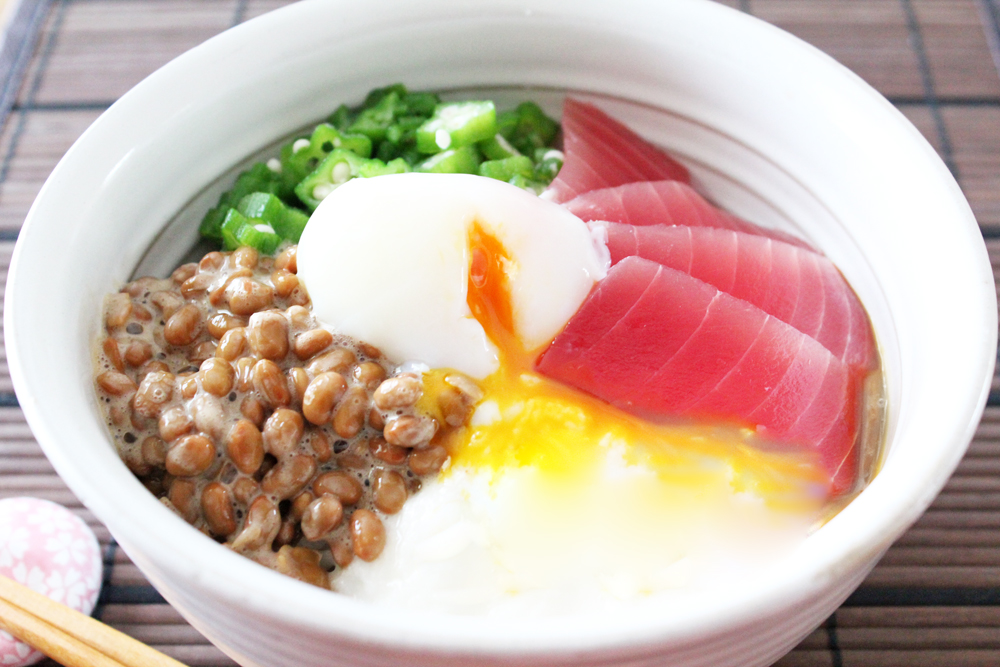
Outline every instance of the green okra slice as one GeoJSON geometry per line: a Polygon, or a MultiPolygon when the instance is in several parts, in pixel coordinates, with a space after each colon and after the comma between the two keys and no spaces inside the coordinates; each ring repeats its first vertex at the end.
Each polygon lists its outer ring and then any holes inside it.
{"type": "Polygon", "coordinates": [[[439,96],[433,92],[409,92],[404,96],[403,101],[408,115],[420,116],[426,119],[432,116],[436,107],[441,101],[439,96]]]}
{"type": "Polygon", "coordinates": [[[508,182],[516,175],[520,175],[526,178],[532,178],[534,174],[534,164],[531,159],[525,156],[515,156],[502,159],[485,161],[480,164],[478,168],[478,175],[508,182]]]}
{"type": "Polygon", "coordinates": [[[366,136],[374,143],[380,142],[385,139],[388,128],[393,124],[397,114],[405,110],[398,91],[392,90],[384,95],[376,104],[361,111],[347,130],[353,134],[362,134],[366,136]]]}
{"type": "Polygon", "coordinates": [[[545,189],[548,184],[523,175],[524,174],[516,174],[507,182],[520,188],[538,195],[545,189]]]}
{"type": "Polygon", "coordinates": [[[433,115],[416,130],[416,143],[418,152],[430,154],[460,148],[493,137],[496,133],[496,111],[492,101],[470,101],[438,104],[433,115]]]}
{"type": "Polygon", "coordinates": [[[299,198],[310,210],[314,210],[324,198],[330,194],[335,188],[356,176],[360,167],[367,160],[349,151],[338,149],[332,152],[304,179],[296,186],[295,191],[299,198]]]}
{"type": "Polygon", "coordinates": [[[386,163],[376,160],[371,160],[359,166],[357,176],[364,178],[386,175],[406,173],[411,171],[410,165],[402,158],[396,158],[386,163]]]}
{"type": "Polygon", "coordinates": [[[242,246],[250,246],[265,254],[272,255],[283,240],[271,226],[259,219],[248,218],[234,208],[230,208],[221,227],[225,250],[234,250],[242,246]]]}
{"type": "Polygon", "coordinates": [[[521,155],[521,153],[508,142],[501,134],[497,133],[494,137],[481,141],[477,145],[487,160],[500,160],[521,155]]]}
{"type": "Polygon", "coordinates": [[[523,154],[532,155],[535,149],[548,146],[552,143],[559,128],[558,123],[546,115],[536,103],[528,101],[518,105],[515,110],[504,112],[498,121],[498,132],[523,154]]]}
{"type": "Polygon", "coordinates": [[[248,224],[243,225],[236,233],[236,237],[239,245],[253,247],[263,254],[272,255],[276,251],[282,240],[272,227],[266,223],[249,221],[248,224]]]}
{"type": "Polygon", "coordinates": [[[353,123],[355,115],[347,105],[341,104],[331,115],[327,117],[327,122],[335,127],[342,132],[346,132],[348,127],[353,123]]]}
{"type": "Polygon", "coordinates": [[[379,106],[388,95],[394,95],[397,100],[403,99],[408,95],[408,91],[404,83],[396,83],[385,87],[372,89],[367,95],[361,106],[361,110],[366,110],[379,106]]]}
{"type": "MultiPolygon", "coordinates": [[[[431,116],[440,99],[438,95],[430,92],[409,92],[404,84],[394,84],[389,86],[372,90],[366,97],[362,105],[353,110],[343,103],[328,117],[327,121],[341,131],[346,131],[358,119],[362,112],[383,105],[383,112],[390,106],[394,116],[401,115],[416,115],[425,120],[431,116]],[[385,103],[384,99],[391,94],[395,94],[395,100],[390,104],[385,103]]],[[[369,122],[374,119],[370,113],[366,118],[365,122],[369,122]]]]}
{"type": "Polygon", "coordinates": [[[387,164],[377,159],[364,159],[351,152],[338,149],[334,151],[308,176],[297,186],[295,191],[298,196],[311,210],[315,210],[321,201],[342,184],[355,177],[368,177],[409,171],[409,166],[404,160],[398,159],[387,164]]]}
{"type": "Polygon", "coordinates": [[[296,208],[289,207],[283,212],[285,213],[270,225],[280,237],[294,243],[298,243],[308,221],[310,216],[296,208]]]}
{"type": "Polygon", "coordinates": [[[366,135],[343,133],[329,123],[322,123],[315,128],[309,139],[301,138],[287,144],[282,149],[280,160],[281,168],[281,178],[286,188],[290,191],[317,167],[326,156],[336,149],[349,150],[364,158],[370,157],[372,150],[372,141],[366,135]]]}
{"type": "Polygon", "coordinates": [[[229,208],[226,213],[220,227],[220,234],[222,238],[224,250],[234,250],[239,247],[239,242],[237,237],[237,233],[244,225],[248,224],[247,218],[233,208],[229,208]]]}
{"type": "Polygon", "coordinates": [[[268,193],[253,193],[243,198],[236,209],[252,223],[260,222],[269,225],[281,238],[297,243],[308,220],[308,215],[297,209],[286,205],[277,197],[268,193]]]}
{"type": "Polygon", "coordinates": [[[377,148],[373,156],[386,162],[399,157],[405,157],[409,155],[416,155],[416,140],[415,136],[417,128],[427,119],[423,116],[407,115],[397,117],[394,123],[387,128],[385,139],[378,143],[377,148]]]}
{"type": "Polygon", "coordinates": [[[477,174],[481,159],[480,154],[475,145],[468,145],[460,148],[447,150],[430,157],[414,167],[414,171],[436,173],[460,173],[477,174]]]}
{"type": "Polygon", "coordinates": [[[564,161],[564,154],[559,150],[552,148],[545,147],[536,149],[535,154],[535,170],[534,177],[535,179],[549,183],[555,178],[562,166],[564,161]]]}
{"type": "Polygon", "coordinates": [[[232,188],[221,195],[217,206],[207,212],[200,225],[199,232],[203,237],[222,240],[221,226],[230,208],[234,208],[244,196],[253,192],[267,192],[279,195],[283,190],[283,186],[279,176],[263,163],[257,163],[238,176],[232,188]]]}
{"type": "Polygon", "coordinates": [[[282,215],[286,207],[278,197],[266,192],[254,192],[243,197],[236,206],[238,212],[247,218],[257,218],[269,224],[282,215]]]}

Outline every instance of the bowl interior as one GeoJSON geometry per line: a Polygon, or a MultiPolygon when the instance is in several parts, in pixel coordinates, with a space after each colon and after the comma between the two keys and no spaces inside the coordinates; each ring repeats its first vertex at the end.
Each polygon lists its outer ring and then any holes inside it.
{"type": "Polygon", "coordinates": [[[375,6],[346,7],[318,0],[295,5],[221,35],[161,69],[108,110],[66,155],[40,193],[19,238],[7,291],[5,326],[11,370],[23,409],[40,443],[64,480],[165,589],[177,578],[232,600],[313,626],[384,641],[446,646],[581,646],[628,639],[695,634],[807,596],[831,580],[865,568],[927,507],[961,457],[982,411],[995,357],[996,319],[992,274],[974,218],[951,175],[916,130],[880,96],[828,57],[770,26],[708,2],[539,4],[526,12],[520,2],[398,2],[389,14],[375,6]],[[717,202],[758,223],[795,230],[819,247],[837,264],[869,310],[882,351],[889,400],[886,465],[862,495],[781,564],[780,573],[738,591],[721,591],[684,610],[666,609],[595,623],[458,621],[447,624],[372,608],[286,580],[227,551],[196,533],[152,498],[117,459],[105,431],[92,389],[92,351],[101,299],[135,272],[164,274],[194,242],[193,222],[212,203],[240,163],[375,86],[396,82],[458,94],[485,91],[500,101],[535,98],[555,114],[566,91],[595,102],[690,165],[698,185],[717,202]],[[280,603],[294,593],[295,608],[280,603]]]}

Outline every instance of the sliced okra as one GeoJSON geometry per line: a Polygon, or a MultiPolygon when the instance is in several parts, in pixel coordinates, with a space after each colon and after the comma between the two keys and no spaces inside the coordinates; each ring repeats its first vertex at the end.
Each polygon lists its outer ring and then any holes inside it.
{"type": "Polygon", "coordinates": [[[460,148],[447,150],[432,156],[415,166],[414,171],[436,173],[461,173],[476,174],[481,161],[480,153],[474,145],[468,145],[460,148]]]}
{"type": "Polygon", "coordinates": [[[493,137],[496,133],[496,111],[492,101],[469,101],[439,104],[435,109],[433,116],[419,127],[416,132],[417,151],[430,154],[464,147],[493,137]]]}

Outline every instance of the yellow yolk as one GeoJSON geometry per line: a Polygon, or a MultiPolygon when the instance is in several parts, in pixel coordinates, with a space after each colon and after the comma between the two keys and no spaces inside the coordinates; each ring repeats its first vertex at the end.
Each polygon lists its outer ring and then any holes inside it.
{"type": "MultiPolygon", "coordinates": [[[[440,441],[450,451],[452,468],[502,470],[529,466],[538,471],[551,489],[562,495],[569,486],[612,484],[607,476],[608,460],[654,473],[655,480],[628,480],[628,492],[643,504],[675,505],[683,497],[685,504],[693,498],[720,500],[745,491],[762,498],[772,509],[783,508],[793,512],[818,508],[820,499],[808,490],[821,482],[821,474],[807,457],[763,452],[747,444],[754,434],[735,429],[655,424],[637,419],[597,399],[533,372],[534,362],[545,348],[526,350],[514,332],[507,272],[511,260],[502,243],[474,222],[469,231],[468,307],[499,351],[500,369],[479,383],[485,394],[469,424],[448,433],[440,441]]],[[[420,407],[433,414],[437,411],[435,398],[443,388],[448,369],[435,369],[424,375],[425,394],[420,407]]]]}

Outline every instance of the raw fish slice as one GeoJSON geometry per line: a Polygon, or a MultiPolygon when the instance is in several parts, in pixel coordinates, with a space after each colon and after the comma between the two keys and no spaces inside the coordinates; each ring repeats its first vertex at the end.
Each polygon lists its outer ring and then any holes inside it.
{"type": "Polygon", "coordinates": [[[631,130],[592,105],[568,98],[565,102],[562,120],[564,164],[546,192],[546,197],[560,204],[584,192],[639,181],[670,179],[689,181],[690,175],[685,167],[643,139],[631,130]]]}
{"type": "Polygon", "coordinates": [[[600,220],[642,226],[658,224],[721,228],[769,237],[806,248],[811,247],[802,240],[778,230],[768,229],[748,222],[712,205],[687,184],[669,180],[626,184],[587,192],[572,199],[564,204],[570,211],[585,221],[600,220]]]}
{"type": "MultiPolygon", "coordinates": [[[[602,336],[623,319],[649,288],[652,278],[658,268],[655,264],[650,264],[621,277],[615,285],[615,291],[611,298],[607,298],[602,287],[603,282],[599,283],[587,298],[589,306],[589,317],[586,322],[582,322],[573,332],[567,332],[565,328],[560,334],[563,342],[563,348],[569,355],[566,360],[569,365],[575,358],[577,352],[589,346],[591,341],[602,336]]],[[[580,372],[587,372],[588,368],[581,368],[580,372]]]]}
{"type": "MultiPolygon", "coordinates": [[[[746,302],[732,300],[727,304],[719,304],[724,292],[711,290],[715,294],[700,325],[668,361],[658,366],[659,360],[651,362],[651,374],[644,383],[648,391],[656,392],[659,402],[670,405],[669,412],[697,417],[717,418],[722,414],[733,415],[733,410],[695,410],[694,405],[720,385],[739,365],[760,335],[769,320],[759,317],[759,311],[746,302]]],[[[777,383],[785,370],[776,364],[769,368],[762,368],[753,381],[761,383],[777,383]]],[[[683,278],[666,274],[663,279],[674,279],[673,288],[680,289],[687,287],[683,278]]],[[[756,405],[763,397],[751,401],[750,405],[756,405]]]]}
{"type": "Polygon", "coordinates": [[[845,363],[872,371],[877,364],[874,341],[867,314],[864,310],[858,298],[839,271],[826,258],[821,258],[819,262],[826,300],[824,313],[819,332],[815,337],[845,363]],[[854,329],[859,322],[862,326],[854,334],[854,329]]]}
{"type": "Polygon", "coordinates": [[[661,276],[664,267],[638,258],[631,258],[620,264],[627,269],[611,268],[618,275],[614,281],[602,280],[544,354],[537,367],[544,373],[547,366],[557,366],[563,369],[564,377],[553,377],[583,389],[599,377],[609,392],[619,387],[624,392],[620,398],[617,394],[602,395],[590,392],[612,403],[627,402],[634,386],[640,386],[660,366],[650,364],[659,360],[662,352],[673,353],[683,345],[701,324],[708,306],[719,291],[703,283],[687,291],[684,298],[665,303],[656,299],[657,283],[672,276],[661,276]],[[595,346],[600,349],[621,347],[623,355],[633,362],[604,364],[589,358],[589,353],[595,346]],[[638,332],[657,341],[659,348],[647,359],[632,355],[638,332]],[[588,315],[572,326],[580,318],[584,307],[588,315]],[[655,307],[648,307],[650,297],[655,301],[655,307]],[[568,376],[574,376],[576,380],[566,381],[568,376]],[[610,314],[618,314],[617,319],[611,319],[610,314]]]}
{"type": "Polygon", "coordinates": [[[732,371],[707,395],[686,410],[688,416],[710,417],[722,413],[747,414],[745,424],[756,427],[757,435],[765,441],[805,445],[819,456],[818,465],[830,476],[830,494],[836,496],[849,491],[855,484],[858,466],[855,450],[857,415],[855,374],[828,352],[824,354],[814,340],[769,317],[759,337],[732,371]]]}
{"type": "Polygon", "coordinates": [[[833,471],[831,490],[834,495],[840,495],[848,492],[856,487],[860,470],[859,455],[855,448],[842,452],[836,447],[829,444],[843,441],[848,438],[854,438],[858,428],[858,415],[845,414],[842,419],[837,420],[831,427],[823,441],[821,441],[817,449],[821,454],[821,464],[825,470],[833,471]]]}
{"type": "Polygon", "coordinates": [[[813,441],[820,439],[816,450],[820,452],[822,469],[832,472],[832,492],[836,495],[849,491],[855,486],[859,469],[859,458],[854,448],[845,450],[836,444],[849,440],[854,442],[858,431],[858,405],[853,403],[854,410],[846,410],[828,426],[823,434],[823,420],[815,417],[831,411],[830,403],[842,392],[851,397],[858,396],[863,375],[857,370],[846,377],[837,373],[828,373],[813,403],[788,430],[785,437],[791,440],[813,441]]]}
{"type": "MultiPolygon", "coordinates": [[[[826,292],[821,270],[818,261],[820,256],[810,251],[797,255],[799,270],[799,285],[788,285],[785,289],[797,289],[798,297],[795,310],[787,321],[807,335],[819,339],[824,318],[826,303],[826,292]]],[[[830,270],[836,270],[830,263],[830,270]]],[[[843,340],[834,342],[839,344],[843,340]]]]}
{"type": "MultiPolygon", "coordinates": [[[[816,354],[811,349],[803,356],[803,346],[811,339],[758,310],[747,316],[746,302],[733,304],[720,297],[720,302],[713,316],[719,328],[732,327],[734,321],[748,317],[759,327],[758,334],[749,344],[739,346],[740,358],[716,384],[707,391],[696,396],[685,412],[702,418],[726,414],[734,415],[742,425],[755,427],[762,426],[776,435],[785,431],[812,402],[824,375],[809,372],[811,366],[832,358],[830,354],[816,354]],[[806,393],[786,390],[792,385],[806,393]]],[[[692,344],[702,346],[700,339],[692,344]]],[[[823,363],[818,368],[825,368],[827,364],[823,363]]]]}
{"type": "Polygon", "coordinates": [[[871,370],[876,364],[875,347],[866,313],[856,296],[834,265],[825,257],[806,249],[766,237],[717,228],[652,225],[643,227],[613,223],[599,223],[607,228],[608,247],[613,265],[630,256],[638,256],[684,272],[756,307],[816,339],[841,361],[851,366],[871,370]]]}
{"type": "MultiPolygon", "coordinates": [[[[848,288],[844,296],[846,303],[846,311],[849,317],[845,317],[841,325],[847,329],[848,334],[845,339],[845,350],[841,356],[847,363],[858,366],[867,370],[874,370],[878,365],[878,353],[870,321],[866,312],[854,292],[848,288]]],[[[831,282],[838,279],[846,283],[838,270],[834,276],[824,272],[824,278],[831,282]]]]}
{"type": "Polygon", "coordinates": [[[850,370],[817,341],[755,307],[682,272],[639,257],[629,257],[616,264],[537,362],[540,373],[594,395],[640,417],[659,419],[676,416],[713,420],[757,429],[767,441],[815,452],[830,480],[832,493],[841,493],[851,487],[856,463],[844,462],[855,456],[856,400],[850,370]],[[630,303],[614,310],[625,315],[608,330],[593,325],[595,315],[607,325],[608,304],[621,300],[630,303]],[[851,428],[837,427],[839,421],[846,422],[851,428]]]}

